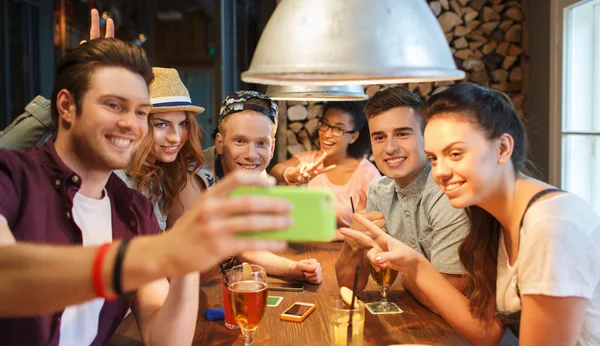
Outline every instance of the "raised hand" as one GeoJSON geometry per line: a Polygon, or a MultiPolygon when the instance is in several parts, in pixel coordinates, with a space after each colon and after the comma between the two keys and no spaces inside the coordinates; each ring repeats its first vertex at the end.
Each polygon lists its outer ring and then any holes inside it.
{"type": "Polygon", "coordinates": [[[169,251],[174,254],[174,259],[183,273],[191,271],[204,271],[211,268],[227,257],[246,250],[266,250],[278,252],[286,248],[286,243],[281,241],[239,238],[237,234],[268,230],[286,229],[291,226],[292,220],[290,216],[291,206],[289,202],[283,199],[251,195],[236,197],[229,197],[232,190],[241,186],[271,186],[275,184],[275,180],[262,177],[257,173],[237,170],[228,175],[212,188],[204,192],[198,201],[186,212],[179,218],[170,231],[165,233],[165,251],[169,251]]]}
{"type": "Polygon", "coordinates": [[[363,226],[366,232],[357,231],[347,228],[342,228],[341,232],[347,237],[353,238],[367,246],[373,248],[367,252],[368,259],[375,265],[376,269],[388,267],[403,272],[410,272],[414,270],[418,261],[417,260],[420,254],[410,247],[389,235],[374,223],[363,216],[359,214],[355,214],[355,220],[363,226]]]}
{"type": "Polygon", "coordinates": [[[293,183],[305,184],[309,182],[315,177],[320,174],[330,171],[336,167],[336,165],[332,165],[319,169],[318,167],[323,163],[326,158],[328,154],[324,153],[319,159],[312,163],[301,162],[298,166],[289,168],[285,172],[287,180],[293,183]]]}
{"type": "MultiPolygon", "coordinates": [[[[91,21],[90,30],[90,40],[100,38],[100,18],[99,13],[97,9],[92,9],[90,12],[90,23],[91,21]]],[[[114,23],[113,19],[109,17],[106,21],[106,25],[105,38],[114,38],[114,23]]],[[[87,42],[86,40],[82,40],[79,45],[81,45],[87,42]]]]}

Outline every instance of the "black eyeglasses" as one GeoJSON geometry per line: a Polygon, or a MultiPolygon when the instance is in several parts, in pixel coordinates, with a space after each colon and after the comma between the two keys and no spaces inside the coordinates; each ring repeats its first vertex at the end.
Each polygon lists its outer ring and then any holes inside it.
{"type": "Polygon", "coordinates": [[[332,131],[332,134],[336,137],[342,137],[344,134],[349,133],[353,133],[357,131],[349,131],[337,126],[333,126],[322,120],[319,120],[318,125],[318,130],[324,132],[330,129],[331,127],[332,131]]]}

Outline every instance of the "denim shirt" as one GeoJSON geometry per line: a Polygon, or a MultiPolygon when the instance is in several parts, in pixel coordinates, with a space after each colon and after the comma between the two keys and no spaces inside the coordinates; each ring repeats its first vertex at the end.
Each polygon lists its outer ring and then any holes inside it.
{"type": "MultiPolygon", "coordinates": [[[[26,152],[20,152],[0,149],[0,213],[5,219],[17,242],[26,242],[59,245],[71,245],[82,244],[82,234],[72,217],[73,198],[81,186],[81,178],[63,163],[56,152],[53,140],[39,148],[33,148],[26,152]]],[[[140,193],[127,187],[116,175],[112,173],[105,187],[111,202],[111,212],[113,239],[125,239],[140,235],[161,233],[150,201],[140,193]]],[[[60,322],[63,311],[30,317],[10,318],[0,318],[0,345],[59,345],[60,322]]],[[[113,301],[105,302],[99,316],[98,334],[91,345],[104,345],[124,318],[134,299],[134,294],[127,294],[113,301]]]]}
{"type": "Polygon", "coordinates": [[[432,179],[431,172],[431,167],[429,163],[414,181],[402,188],[392,179],[383,177],[375,181],[369,186],[366,211],[382,211],[386,224],[385,229],[390,235],[416,250],[428,259],[439,272],[447,274],[463,274],[464,270],[459,258],[458,247],[470,228],[468,217],[463,209],[456,209],[451,206],[447,197],[432,179]]]}

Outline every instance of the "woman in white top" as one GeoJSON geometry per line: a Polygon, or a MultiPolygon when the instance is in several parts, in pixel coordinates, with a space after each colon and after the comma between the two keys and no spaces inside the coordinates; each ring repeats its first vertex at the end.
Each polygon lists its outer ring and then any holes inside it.
{"type": "Polygon", "coordinates": [[[473,84],[462,84],[448,89],[431,97],[424,111],[427,122],[425,133],[425,150],[432,163],[432,175],[455,208],[468,208],[472,229],[459,248],[461,261],[467,273],[466,297],[447,282],[424,258],[409,247],[389,236],[359,215],[355,217],[374,235],[374,239],[349,229],[343,232],[373,246],[369,253],[369,259],[381,267],[390,267],[407,273],[439,313],[471,343],[478,345],[497,344],[507,327],[516,332],[521,345],[600,345],[600,219],[580,197],[559,190],[524,173],[526,158],[526,137],[524,127],[509,98],[500,92],[473,84]]]}

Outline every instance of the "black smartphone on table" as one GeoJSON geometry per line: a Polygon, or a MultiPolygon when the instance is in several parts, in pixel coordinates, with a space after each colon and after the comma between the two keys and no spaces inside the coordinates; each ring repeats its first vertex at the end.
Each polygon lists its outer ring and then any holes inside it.
{"type": "Polygon", "coordinates": [[[304,287],[304,283],[289,283],[285,282],[281,283],[270,283],[269,281],[268,286],[268,290],[271,291],[284,291],[299,292],[303,291],[304,287]]]}

